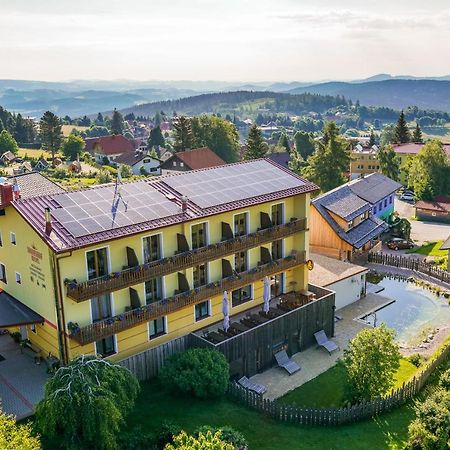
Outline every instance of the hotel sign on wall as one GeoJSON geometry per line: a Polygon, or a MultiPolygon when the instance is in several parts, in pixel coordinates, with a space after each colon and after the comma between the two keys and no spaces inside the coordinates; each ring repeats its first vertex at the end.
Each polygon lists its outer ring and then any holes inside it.
{"type": "Polygon", "coordinates": [[[40,286],[46,288],[45,280],[45,276],[40,265],[43,257],[42,253],[37,250],[34,245],[30,247],[27,247],[27,251],[30,256],[31,260],[31,264],[29,268],[30,270],[30,280],[40,286]]]}

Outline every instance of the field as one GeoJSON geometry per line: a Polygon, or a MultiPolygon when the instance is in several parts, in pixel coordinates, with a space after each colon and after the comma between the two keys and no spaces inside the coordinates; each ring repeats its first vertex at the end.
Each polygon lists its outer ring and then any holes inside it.
{"type": "Polygon", "coordinates": [[[78,131],[84,131],[88,129],[89,127],[84,126],[68,125],[62,125],[62,132],[64,136],[65,137],[69,136],[72,130],[75,129],[78,131]]]}
{"type": "Polygon", "coordinates": [[[23,158],[27,156],[31,158],[38,159],[42,156],[44,156],[44,158],[51,158],[51,153],[43,150],[41,149],[29,149],[19,148],[18,155],[19,157],[23,158]]]}
{"type": "Polygon", "coordinates": [[[446,124],[445,126],[424,127],[422,128],[422,132],[423,138],[424,140],[434,138],[440,139],[442,142],[446,143],[450,143],[450,124],[446,124]]]}

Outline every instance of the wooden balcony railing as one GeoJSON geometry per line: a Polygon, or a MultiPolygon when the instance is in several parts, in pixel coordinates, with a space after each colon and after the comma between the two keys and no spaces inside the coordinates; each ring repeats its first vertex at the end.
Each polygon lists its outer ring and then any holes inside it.
{"type": "Polygon", "coordinates": [[[302,251],[286,257],[252,269],[250,271],[207,284],[188,292],[176,295],[162,300],[89,325],[80,328],[72,323],[70,337],[82,345],[97,341],[151,320],[168,314],[188,306],[193,305],[215,296],[222,294],[224,290],[231,291],[247,285],[263,278],[286,270],[306,262],[306,252],[302,251]]]}
{"type": "Polygon", "coordinates": [[[118,272],[114,272],[107,276],[79,283],[73,282],[67,284],[67,296],[76,301],[81,302],[105,293],[111,292],[145,282],[153,278],[159,277],[191,267],[198,264],[214,260],[240,251],[244,251],[263,244],[287,237],[301,231],[305,231],[307,226],[306,218],[301,219],[294,219],[285,224],[278,225],[249,234],[218,243],[209,245],[201,248],[181,253],[152,262],[118,272]]]}

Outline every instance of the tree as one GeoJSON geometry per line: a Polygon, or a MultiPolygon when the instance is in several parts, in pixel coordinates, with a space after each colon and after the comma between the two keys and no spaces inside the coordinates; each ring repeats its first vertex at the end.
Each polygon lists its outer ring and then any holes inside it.
{"type": "Polygon", "coordinates": [[[52,162],[55,158],[56,152],[60,149],[62,141],[62,126],[61,122],[57,116],[48,110],[47,112],[45,112],[40,121],[39,128],[40,135],[42,143],[42,148],[51,152],[52,158],[52,162]]]}
{"type": "Polygon", "coordinates": [[[300,156],[306,161],[307,158],[314,153],[315,148],[313,139],[309,133],[303,131],[299,131],[294,135],[295,147],[300,156]]]}
{"type": "Polygon", "coordinates": [[[420,129],[419,123],[416,123],[416,127],[414,130],[412,138],[412,141],[416,143],[422,143],[423,141],[421,127],[420,129]]]}
{"type": "Polygon", "coordinates": [[[5,414],[4,412],[0,410],[0,448],[7,450],[41,450],[40,438],[32,435],[32,427],[30,422],[22,425],[17,424],[14,416],[5,414]]]}
{"type": "Polygon", "coordinates": [[[83,138],[74,134],[70,134],[64,142],[62,147],[62,151],[65,157],[70,160],[74,160],[83,152],[85,145],[83,138]]]}
{"type": "Polygon", "coordinates": [[[162,121],[161,115],[160,112],[157,111],[154,117],[154,121],[153,119],[154,125],[155,127],[159,127],[162,121]]]}
{"type": "Polygon", "coordinates": [[[16,115],[13,135],[16,141],[20,143],[30,143],[34,141],[36,136],[35,126],[32,120],[28,119],[24,119],[20,113],[16,115]]]}
{"type": "Polygon", "coordinates": [[[290,159],[288,163],[288,166],[290,170],[299,175],[301,175],[303,168],[305,167],[306,163],[302,157],[296,149],[293,149],[290,154],[290,159]]]}
{"type": "Polygon", "coordinates": [[[86,137],[96,137],[107,136],[110,134],[110,130],[106,127],[102,126],[93,126],[86,130],[86,137]]]}
{"type": "Polygon", "coordinates": [[[122,114],[115,108],[113,112],[112,118],[111,121],[111,130],[112,134],[119,135],[117,134],[122,134],[123,132],[124,127],[122,114]]]}
{"type": "Polygon", "coordinates": [[[349,144],[339,136],[336,125],[332,122],[328,122],[324,130],[324,135],[322,142],[318,143],[316,150],[308,159],[305,166],[302,171],[302,175],[319,186],[323,192],[333,189],[346,181],[345,173],[349,170],[350,158],[349,144]]]}
{"type": "Polygon", "coordinates": [[[398,346],[395,340],[395,332],[387,328],[384,323],[378,327],[362,330],[351,340],[348,347],[344,352],[343,362],[347,375],[350,394],[353,400],[359,401],[371,399],[383,396],[394,385],[394,375],[399,367],[400,355],[398,346]]]}
{"type": "Polygon", "coordinates": [[[369,146],[369,147],[373,147],[375,145],[376,141],[376,140],[373,128],[371,128],[369,143],[368,142],[369,146]]]}
{"type": "Polygon", "coordinates": [[[117,437],[128,413],[132,410],[139,391],[139,383],[129,370],[119,365],[91,356],[80,356],[72,361],[66,366],[59,369],[52,378],[47,381],[43,400],[38,403],[36,410],[36,424],[43,436],[61,449],[94,449],[101,450],[118,449],[117,442],[117,437]]]}
{"type": "Polygon", "coordinates": [[[126,164],[122,164],[120,167],[120,172],[122,177],[124,178],[128,178],[132,176],[133,174],[131,166],[126,164]]]}
{"type": "Polygon", "coordinates": [[[187,435],[183,430],[179,435],[173,437],[173,443],[168,443],[163,450],[231,450],[235,450],[234,445],[226,442],[221,439],[221,432],[219,431],[214,434],[209,431],[205,434],[200,432],[197,437],[191,435],[187,435]]]}
{"type": "Polygon", "coordinates": [[[104,120],[103,116],[101,112],[99,112],[97,116],[96,122],[95,120],[96,125],[102,125],[104,124],[104,120]]]}
{"type": "Polygon", "coordinates": [[[193,140],[192,128],[190,119],[184,116],[182,116],[173,121],[174,135],[174,143],[173,147],[176,152],[181,151],[192,148],[193,140]]]}
{"type": "Polygon", "coordinates": [[[18,146],[16,141],[13,137],[7,130],[4,130],[0,132],[0,153],[3,153],[9,151],[15,154],[18,152],[18,146]]]}
{"type": "Polygon", "coordinates": [[[406,143],[410,142],[411,138],[411,137],[403,111],[401,111],[396,124],[394,138],[395,143],[406,143]]]}
{"type": "Polygon", "coordinates": [[[152,128],[150,132],[147,144],[149,149],[153,148],[155,146],[159,146],[164,147],[165,145],[165,141],[163,136],[161,130],[160,126],[155,126],[157,127],[152,128]]]}
{"type": "Polygon", "coordinates": [[[284,132],[282,133],[281,134],[278,142],[278,146],[283,147],[284,147],[286,151],[290,153],[291,149],[288,137],[286,133],[284,132]]]}
{"type": "Polygon", "coordinates": [[[400,167],[401,161],[399,156],[395,152],[392,145],[387,145],[381,148],[378,152],[378,158],[380,165],[380,169],[381,173],[390,178],[398,182],[400,171],[400,167]]]}
{"type": "Polygon", "coordinates": [[[266,155],[267,151],[267,144],[264,142],[261,131],[257,125],[253,124],[249,130],[247,141],[247,149],[243,159],[247,160],[251,160],[255,159],[262,158],[266,155]]]}
{"type": "Polygon", "coordinates": [[[433,200],[435,196],[448,194],[450,190],[450,183],[449,179],[450,169],[450,161],[443,147],[442,143],[439,140],[435,139],[426,143],[422,148],[417,155],[412,158],[408,178],[408,185],[413,188],[417,199],[429,200],[433,200]]]}
{"type": "Polygon", "coordinates": [[[388,124],[383,127],[380,137],[380,146],[383,147],[386,145],[391,144],[395,142],[395,126],[391,124],[388,124]]]}
{"type": "Polygon", "coordinates": [[[239,152],[239,134],[234,124],[222,118],[213,116],[203,115],[191,119],[193,142],[193,147],[208,147],[218,155],[222,159],[228,163],[234,162],[238,160],[239,152]]]}

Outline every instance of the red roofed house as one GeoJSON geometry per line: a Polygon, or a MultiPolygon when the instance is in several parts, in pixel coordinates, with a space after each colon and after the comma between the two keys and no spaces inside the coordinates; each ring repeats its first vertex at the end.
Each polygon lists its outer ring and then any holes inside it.
{"type": "Polygon", "coordinates": [[[202,169],[227,164],[208,147],[194,149],[188,150],[182,152],[178,152],[161,164],[161,169],[168,171],[186,171],[198,169],[202,169]]]}
{"type": "Polygon", "coordinates": [[[134,151],[135,151],[133,143],[121,135],[111,135],[107,136],[85,139],[85,150],[95,157],[96,162],[102,163],[105,157],[107,157],[109,161],[113,161],[120,156],[128,153],[134,155],[134,151]]]}
{"type": "Polygon", "coordinates": [[[418,201],[415,206],[416,210],[416,215],[417,219],[429,221],[450,222],[450,197],[442,196],[437,196],[434,201],[418,201]]]}

